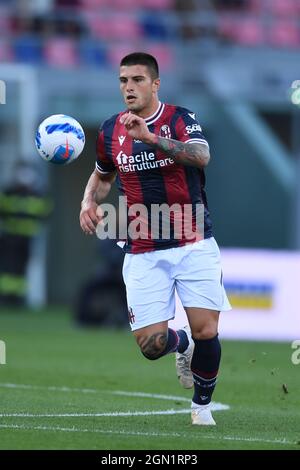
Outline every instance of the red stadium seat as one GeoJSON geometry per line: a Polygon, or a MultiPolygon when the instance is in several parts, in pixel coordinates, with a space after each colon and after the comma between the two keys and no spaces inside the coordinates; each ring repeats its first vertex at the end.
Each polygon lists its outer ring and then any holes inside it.
{"type": "Polygon", "coordinates": [[[135,10],[141,8],[143,8],[143,0],[111,0],[110,3],[111,7],[115,9],[116,11],[125,10],[130,10],[128,9],[135,10]]]}
{"type": "Polygon", "coordinates": [[[271,25],[268,32],[268,39],[270,44],[274,46],[283,47],[300,47],[300,30],[298,24],[291,20],[278,20],[271,25]]]}
{"type": "Polygon", "coordinates": [[[268,3],[268,5],[270,9],[273,14],[281,17],[283,16],[287,16],[292,17],[298,14],[298,10],[299,2],[298,0],[273,0],[268,3]]]}
{"type": "Polygon", "coordinates": [[[164,71],[168,70],[174,66],[174,59],[173,55],[172,50],[169,46],[163,43],[162,44],[158,43],[156,44],[150,45],[145,48],[146,52],[147,52],[155,56],[160,66],[160,70],[164,71]]]}
{"type": "Polygon", "coordinates": [[[235,38],[236,42],[242,45],[249,46],[256,46],[264,43],[265,37],[264,30],[262,25],[260,21],[256,18],[245,18],[241,21],[239,21],[235,32],[235,38]]]}
{"type": "Polygon", "coordinates": [[[219,17],[218,30],[218,34],[222,39],[237,43],[241,45],[250,46],[256,46],[261,44],[265,41],[265,36],[263,27],[260,21],[255,17],[248,17],[241,19],[236,17],[232,15],[223,15],[219,17]]]}
{"type": "Polygon", "coordinates": [[[95,15],[87,17],[87,21],[93,36],[103,39],[110,40],[118,40],[123,41],[125,37],[128,41],[140,38],[142,35],[142,30],[141,26],[135,17],[131,15],[125,14],[118,14],[114,15],[95,15]]]}
{"type": "Polygon", "coordinates": [[[146,8],[154,9],[159,10],[170,10],[174,8],[175,4],[174,0],[142,0],[143,7],[146,8]]]}
{"type": "Polygon", "coordinates": [[[140,50],[137,44],[133,42],[134,43],[126,43],[128,42],[116,45],[111,45],[108,51],[108,58],[110,63],[114,68],[119,65],[122,58],[126,55],[136,51],[136,50],[140,50]]]}
{"type": "Polygon", "coordinates": [[[0,30],[3,36],[6,33],[10,32],[11,28],[11,23],[9,15],[8,15],[6,10],[5,10],[0,7],[0,30]]]}
{"type": "Polygon", "coordinates": [[[171,49],[165,44],[159,44],[147,45],[143,44],[141,45],[133,42],[125,44],[120,45],[112,46],[111,47],[108,54],[110,63],[115,67],[119,65],[120,61],[124,56],[133,52],[137,50],[142,50],[151,54],[156,57],[160,66],[160,70],[164,71],[169,69],[173,67],[174,63],[174,58],[171,49]]]}
{"type": "Polygon", "coordinates": [[[237,23],[233,15],[223,14],[219,14],[218,16],[217,29],[217,33],[220,38],[226,41],[235,41],[236,37],[236,33],[237,23]]]}
{"type": "Polygon", "coordinates": [[[55,37],[48,40],[45,46],[44,52],[44,56],[48,64],[53,66],[60,67],[71,67],[77,65],[78,61],[76,45],[75,41],[71,39],[55,37]]]}
{"type": "Polygon", "coordinates": [[[104,7],[106,7],[110,5],[110,1],[108,0],[80,0],[80,8],[84,10],[88,10],[99,9],[99,10],[104,7]]]}
{"type": "Polygon", "coordinates": [[[5,40],[1,40],[0,38],[0,62],[9,62],[14,60],[14,55],[10,44],[5,40]]]}
{"type": "Polygon", "coordinates": [[[121,14],[114,15],[111,24],[111,28],[113,37],[123,41],[125,37],[127,41],[138,39],[142,36],[142,29],[139,22],[138,22],[137,18],[131,15],[121,14]]]}
{"type": "Polygon", "coordinates": [[[261,0],[248,0],[247,8],[249,12],[259,14],[261,14],[264,9],[265,5],[265,2],[261,0]]]}

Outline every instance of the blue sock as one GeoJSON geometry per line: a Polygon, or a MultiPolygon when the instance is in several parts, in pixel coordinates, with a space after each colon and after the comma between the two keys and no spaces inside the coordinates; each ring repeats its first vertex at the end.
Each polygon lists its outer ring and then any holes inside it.
{"type": "Polygon", "coordinates": [[[184,352],[187,347],[189,343],[189,341],[185,331],[181,330],[176,331],[170,328],[168,328],[168,336],[167,343],[165,349],[157,358],[164,356],[170,353],[177,352],[184,352]]]}
{"type": "Polygon", "coordinates": [[[177,334],[179,338],[179,343],[177,349],[177,350],[179,353],[183,353],[187,348],[189,345],[189,340],[187,335],[185,331],[183,330],[177,330],[177,334]]]}
{"type": "Polygon", "coordinates": [[[214,338],[202,340],[194,339],[195,346],[191,364],[191,370],[193,374],[194,382],[194,391],[193,402],[200,405],[204,405],[209,404],[217,381],[217,377],[221,356],[221,347],[217,334],[214,338]]]}

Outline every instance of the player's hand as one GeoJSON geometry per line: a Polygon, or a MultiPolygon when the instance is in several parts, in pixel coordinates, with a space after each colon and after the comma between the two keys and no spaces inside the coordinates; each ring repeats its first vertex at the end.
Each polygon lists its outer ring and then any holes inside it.
{"type": "Polygon", "coordinates": [[[121,124],[124,124],[128,134],[134,139],[140,140],[146,143],[153,143],[153,139],[155,135],[149,132],[148,128],[144,119],[134,114],[130,113],[126,113],[121,116],[120,120],[121,124]]]}
{"type": "Polygon", "coordinates": [[[88,201],[83,200],[82,202],[80,214],[80,225],[82,229],[85,234],[91,235],[95,234],[97,225],[102,221],[103,217],[103,213],[101,207],[97,205],[97,203],[93,201],[88,200],[88,201]]]}

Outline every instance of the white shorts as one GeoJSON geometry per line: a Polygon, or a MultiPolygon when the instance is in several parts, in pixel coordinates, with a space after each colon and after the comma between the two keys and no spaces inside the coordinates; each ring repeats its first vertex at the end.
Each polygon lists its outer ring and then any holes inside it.
{"type": "Polygon", "coordinates": [[[160,322],[171,320],[175,317],[175,288],[184,307],[195,307],[221,311],[231,310],[223,284],[219,249],[214,237],[180,247],[137,254],[126,254],[123,266],[123,276],[126,287],[129,319],[132,331],[160,322]]]}

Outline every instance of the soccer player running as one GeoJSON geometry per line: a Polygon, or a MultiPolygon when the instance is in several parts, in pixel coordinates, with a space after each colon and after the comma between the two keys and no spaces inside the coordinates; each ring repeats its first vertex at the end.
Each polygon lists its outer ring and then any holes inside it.
{"type": "MultiPolygon", "coordinates": [[[[123,270],[131,328],[143,355],[150,360],[155,360],[167,354],[175,352],[177,373],[181,386],[194,389],[191,407],[192,425],[215,425],[210,406],[212,395],[216,384],[221,355],[221,348],[218,336],[219,311],[231,309],[223,285],[219,248],[212,234],[212,227],[206,200],[204,170],[210,159],[209,147],[194,113],[184,108],[160,102],[158,96],[160,83],[158,65],[154,57],[145,53],[132,53],[123,58],[120,65],[120,87],[127,109],[105,121],[98,134],[96,168],[90,177],[85,190],[80,213],[81,228],[87,234],[94,234],[98,224],[103,217],[99,204],[107,196],[116,177],[121,192],[126,196],[129,214],[128,222],[135,220],[129,209],[135,204],[143,204],[150,212],[154,204],[182,207],[187,205],[191,208],[188,224],[193,236],[181,230],[179,237],[176,223],[177,213],[170,213],[170,235],[165,238],[162,225],[165,221],[160,219],[159,234],[154,238],[149,227],[144,228],[144,236],[139,238],[131,236],[129,232],[124,246],[125,256],[123,270]],[[187,314],[189,325],[176,331],[168,327],[168,321],[175,317],[175,288],[187,314]],[[199,206],[203,208],[203,225],[198,220],[199,206]]],[[[147,221],[151,226],[151,215],[147,221]]]]}

